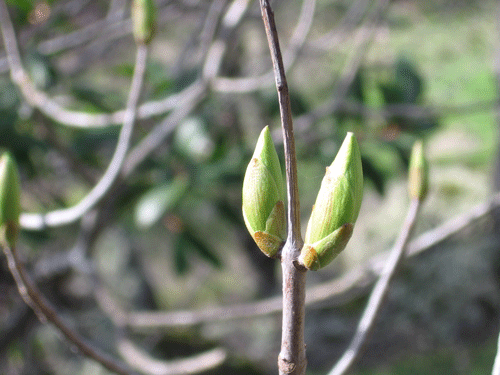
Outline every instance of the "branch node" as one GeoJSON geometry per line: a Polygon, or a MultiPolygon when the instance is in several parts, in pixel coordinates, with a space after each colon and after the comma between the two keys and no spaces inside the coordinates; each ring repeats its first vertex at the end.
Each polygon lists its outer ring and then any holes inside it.
{"type": "Polygon", "coordinates": [[[287,359],[282,357],[281,354],[280,354],[278,358],[278,366],[281,373],[289,374],[293,372],[295,370],[296,366],[296,364],[295,363],[290,361],[287,359]]]}

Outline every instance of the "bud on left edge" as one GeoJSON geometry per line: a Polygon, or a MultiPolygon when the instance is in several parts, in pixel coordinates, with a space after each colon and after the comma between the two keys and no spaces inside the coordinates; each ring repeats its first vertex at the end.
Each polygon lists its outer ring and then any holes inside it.
{"type": "Polygon", "coordinates": [[[6,241],[9,246],[13,246],[17,240],[19,229],[20,203],[20,186],[18,169],[14,160],[10,153],[6,152],[0,158],[0,232],[6,236],[0,240],[6,241]]]}
{"type": "Polygon", "coordinates": [[[265,255],[272,257],[277,256],[286,238],[285,227],[286,217],[284,204],[285,194],[281,166],[267,125],[260,134],[254,153],[246,171],[243,183],[243,217],[248,230],[258,246],[265,255]]]}

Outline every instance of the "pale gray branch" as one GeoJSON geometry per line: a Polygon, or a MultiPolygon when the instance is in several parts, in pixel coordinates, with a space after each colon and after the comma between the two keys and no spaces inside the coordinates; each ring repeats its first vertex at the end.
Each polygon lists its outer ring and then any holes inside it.
{"type": "Polygon", "coordinates": [[[328,375],[342,375],[348,370],[355,360],[360,354],[361,350],[374,326],[377,315],[388,292],[389,283],[393,278],[403,257],[406,247],[414,227],[421,202],[417,198],[411,201],[409,210],[399,236],[382,270],[380,277],[374,287],[366,307],[363,313],[353,338],[345,352],[328,375]]]}
{"type": "Polygon", "coordinates": [[[273,12],[268,0],[260,0],[260,6],[273,65],[282,125],[285,162],[288,208],[287,212],[288,232],[287,239],[281,254],[283,300],[282,333],[281,349],[278,359],[278,366],[280,375],[305,375],[307,364],[304,339],[305,313],[305,298],[306,270],[296,266],[296,262],[303,244],[300,222],[300,204],[298,190],[297,166],[291,107],[285,71],[273,12]]]}
{"type": "Polygon", "coordinates": [[[32,308],[43,323],[48,322],[52,323],[69,341],[85,355],[100,363],[106,368],[118,374],[126,375],[137,374],[125,365],[95,347],[84,339],[66,323],[61,318],[57,312],[47,299],[46,299],[30,278],[17,254],[16,249],[2,246],[8,261],[9,268],[17,285],[20,294],[25,302],[32,308]]]}
{"type": "Polygon", "coordinates": [[[156,359],[144,351],[139,348],[131,341],[126,339],[121,339],[118,344],[118,350],[126,362],[132,367],[141,372],[146,374],[157,375],[193,374],[209,370],[219,366],[225,361],[227,354],[225,350],[221,348],[216,348],[203,353],[194,355],[190,357],[174,360],[162,360],[156,359]]]}
{"type": "Polygon", "coordinates": [[[120,132],[115,151],[108,167],[104,174],[99,181],[85,197],[77,204],[69,208],[57,210],[44,214],[22,213],[20,219],[20,223],[23,228],[34,230],[40,230],[46,227],[54,227],[68,224],[77,220],[102,199],[102,198],[110,189],[119,174],[128,151],[136,116],[136,108],[141,92],[146,65],[148,50],[147,45],[139,45],[137,51],[134,73],[127,103],[127,109],[125,113],[123,125],[120,132]]]}
{"type": "MultiPolygon", "coordinates": [[[[305,42],[313,21],[316,4],[316,0],[304,0],[302,5],[301,12],[289,43],[289,47],[285,51],[283,55],[284,66],[286,71],[290,69],[294,64],[305,42]]],[[[274,74],[272,70],[256,77],[238,78],[218,77],[213,80],[212,86],[215,91],[226,93],[246,93],[263,89],[271,86],[274,74]]]]}
{"type": "Polygon", "coordinates": [[[368,7],[370,0],[357,0],[352,2],[352,4],[341,21],[339,25],[332,30],[312,41],[309,41],[306,46],[307,49],[318,49],[330,52],[337,46],[350,36],[354,35],[353,30],[357,24],[361,21],[368,7]]]}
{"type": "Polygon", "coordinates": [[[296,126],[298,130],[303,131],[307,130],[315,121],[328,115],[336,111],[339,106],[344,100],[349,89],[354,79],[363,59],[374,36],[378,24],[389,4],[389,0],[379,0],[376,8],[366,26],[359,28],[354,36],[354,50],[344,67],[342,71],[337,85],[334,91],[327,101],[312,111],[296,119],[296,126]]]}

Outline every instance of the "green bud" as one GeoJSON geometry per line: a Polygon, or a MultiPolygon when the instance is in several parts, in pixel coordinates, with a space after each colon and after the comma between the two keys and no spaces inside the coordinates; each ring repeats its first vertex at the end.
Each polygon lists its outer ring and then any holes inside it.
{"type": "Polygon", "coordinates": [[[317,270],[327,265],[344,249],[352,234],[354,225],[359,213],[363,192],[363,177],[361,159],[358,143],[352,133],[348,133],[336,157],[330,166],[326,168],[326,173],[322,181],[321,186],[308,223],[305,238],[305,243],[298,260],[300,264],[311,270],[317,270]]]}
{"type": "Polygon", "coordinates": [[[416,141],[413,146],[411,155],[410,159],[409,170],[409,185],[408,185],[410,197],[414,199],[424,200],[426,196],[428,191],[428,165],[424,153],[423,145],[422,141],[416,141]]]}
{"type": "Polygon", "coordinates": [[[7,241],[8,245],[13,246],[17,239],[19,230],[20,202],[20,186],[18,170],[14,159],[8,151],[0,157],[0,227],[1,233],[6,236],[0,239],[2,241],[7,241]]]}
{"type": "Polygon", "coordinates": [[[154,2],[154,0],[133,0],[131,12],[132,13],[133,27],[133,33],[135,41],[140,44],[148,44],[151,40],[154,34],[156,13],[154,2]]]}
{"type": "Polygon", "coordinates": [[[243,217],[248,230],[263,253],[270,257],[276,257],[285,239],[285,225],[284,188],[280,163],[267,125],[260,134],[254,153],[246,171],[243,183],[243,217]]]}

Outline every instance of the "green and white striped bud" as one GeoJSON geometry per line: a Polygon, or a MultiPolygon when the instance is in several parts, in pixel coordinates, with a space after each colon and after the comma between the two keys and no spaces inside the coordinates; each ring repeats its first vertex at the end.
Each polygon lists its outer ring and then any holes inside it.
{"type": "Polygon", "coordinates": [[[298,262],[310,270],[317,270],[327,265],[344,249],[352,234],[354,225],[359,213],[363,192],[363,177],[361,159],[358,143],[352,133],[348,133],[336,157],[330,166],[326,168],[326,173],[322,181],[321,186],[308,223],[305,238],[305,243],[301,251],[298,262]]]}
{"type": "Polygon", "coordinates": [[[428,165],[424,153],[423,141],[416,141],[413,146],[409,166],[409,183],[408,187],[410,196],[413,199],[417,199],[422,200],[426,197],[428,190],[428,165]]]}
{"type": "Polygon", "coordinates": [[[277,256],[286,238],[285,227],[286,218],[284,205],[285,193],[282,174],[278,156],[267,125],[260,134],[254,153],[246,171],[243,183],[243,216],[247,228],[256,243],[264,254],[272,258],[277,256]]]}
{"type": "Polygon", "coordinates": [[[133,0],[131,9],[133,24],[133,35],[136,43],[143,44],[148,44],[154,36],[156,16],[156,11],[155,7],[154,0],[133,0]]]}
{"type": "Polygon", "coordinates": [[[9,246],[13,246],[17,239],[19,231],[20,201],[20,186],[18,170],[14,159],[8,151],[0,157],[0,232],[3,238],[0,238],[0,242],[6,241],[9,246]]]}

